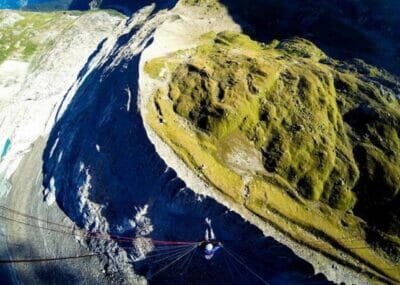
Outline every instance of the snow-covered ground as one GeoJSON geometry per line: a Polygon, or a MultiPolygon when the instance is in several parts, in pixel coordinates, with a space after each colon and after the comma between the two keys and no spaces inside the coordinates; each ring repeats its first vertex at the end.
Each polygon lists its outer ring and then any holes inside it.
{"type": "Polygon", "coordinates": [[[18,60],[8,60],[0,65],[0,86],[1,102],[2,106],[6,105],[16,94],[21,88],[28,73],[29,63],[24,61],[18,60]]]}

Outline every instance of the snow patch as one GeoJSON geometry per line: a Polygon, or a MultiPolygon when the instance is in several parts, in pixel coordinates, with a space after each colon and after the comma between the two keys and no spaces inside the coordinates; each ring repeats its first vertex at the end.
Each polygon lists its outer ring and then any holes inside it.
{"type": "Polygon", "coordinates": [[[83,163],[81,163],[80,166],[80,172],[83,172],[83,170],[85,171],[85,175],[86,177],[84,182],[79,188],[80,197],[80,201],[79,205],[80,207],[80,211],[83,211],[84,207],[89,203],[91,203],[89,199],[89,192],[92,187],[91,184],[91,180],[92,178],[90,174],[88,169],[84,169],[85,167],[83,163]]]}
{"type": "Polygon", "coordinates": [[[148,211],[148,205],[143,206],[145,207],[139,207],[135,208],[137,213],[136,214],[134,219],[136,227],[135,229],[136,231],[136,235],[139,236],[146,236],[150,234],[153,230],[153,226],[151,223],[151,219],[146,216],[148,211]]]}
{"type": "Polygon", "coordinates": [[[133,242],[135,256],[131,256],[134,261],[145,259],[148,253],[154,250],[154,245],[151,239],[147,237],[153,230],[153,226],[150,219],[146,216],[148,213],[148,205],[141,207],[135,207],[136,213],[133,221],[131,221],[131,225],[135,225],[136,237],[133,242]]]}
{"type": "Polygon", "coordinates": [[[89,4],[89,6],[91,10],[99,8],[100,4],[99,6],[99,1],[97,0],[92,0],[89,4]]]}
{"type": "Polygon", "coordinates": [[[59,154],[57,161],[60,162],[62,158],[63,154],[63,152],[62,150],[59,154]]]}
{"type": "Polygon", "coordinates": [[[59,141],[59,138],[57,137],[54,144],[53,145],[50,151],[50,157],[51,159],[57,146],[59,141]]]}
{"type": "Polygon", "coordinates": [[[131,102],[131,91],[129,87],[128,86],[125,90],[127,94],[128,98],[128,100],[126,106],[127,112],[131,111],[130,110],[131,102]]]}
{"type": "Polygon", "coordinates": [[[119,234],[122,234],[127,231],[134,229],[136,227],[136,223],[135,220],[128,219],[124,219],[122,225],[118,225],[117,224],[116,229],[119,234]]]}
{"type": "Polygon", "coordinates": [[[46,205],[51,206],[56,201],[56,197],[54,192],[49,190],[49,189],[46,188],[44,191],[44,201],[48,204],[46,205]]]}
{"type": "Polygon", "coordinates": [[[83,172],[85,168],[85,164],[82,162],[80,162],[79,171],[79,172],[83,172]]]}
{"type": "Polygon", "coordinates": [[[23,61],[13,60],[7,60],[0,65],[0,99],[1,101],[5,100],[9,101],[13,99],[16,94],[21,88],[24,82],[25,78],[28,73],[29,63],[23,61]]]}
{"type": "Polygon", "coordinates": [[[43,198],[46,203],[50,206],[51,205],[55,202],[56,198],[56,193],[55,180],[53,176],[50,180],[49,184],[49,188],[44,189],[43,194],[44,194],[44,198],[43,198]]]}
{"type": "Polygon", "coordinates": [[[78,198],[79,212],[82,213],[85,223],[85,229],[88,230],[102,232],[106,232],[108,229],[108,223],[104,219],[101,214],[101,210],[105,207],[101,205],[94,202],[89,199],[90,191],[92,188],[91,182],[92,178],[88,168],[87,169],[81,161],[80,165],[80,169],[79,173],[82,174],[83,172],[83,181],[82,185],[78,188],[78,198]]]}

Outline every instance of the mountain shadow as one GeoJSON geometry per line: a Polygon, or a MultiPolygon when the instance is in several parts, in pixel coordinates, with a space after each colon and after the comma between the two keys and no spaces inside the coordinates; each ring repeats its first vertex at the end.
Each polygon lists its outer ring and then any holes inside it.
{"type": "Polygon", "coordinates": [[[369,63],[400,75],[400,32],[398,28],[400,24],[400,2],[387,0],[383,1],[327,0],[316,1],[310,0],[254,0],[250,1],[238,0],[221,0],[220,2],[225,5],[235,21],[241,24],[245,32],[258,41],[269,41],[275,39],[284,39],[297,36],[309,39],[320,47],[332,57],[343,60],[354,58],[359,58],[369,63]]]}
{"type": "MultiPolygon", "coordinates": [[[[98,7],[102,9],[115,9],[129,16],[136,11],[143,7],[154,4],[156,8],[154,12],[163,9],[167,9],[171,8],[176,4],[177,0],[165,0],[167,1],[159,0],[139,0],[135,1],[129,0],[102,0],[98,2],[98,7]]],[[[74,10],[88,10],[90,7],[91,0],[72,0],[69,6],[69,9],[74,10]]]]}

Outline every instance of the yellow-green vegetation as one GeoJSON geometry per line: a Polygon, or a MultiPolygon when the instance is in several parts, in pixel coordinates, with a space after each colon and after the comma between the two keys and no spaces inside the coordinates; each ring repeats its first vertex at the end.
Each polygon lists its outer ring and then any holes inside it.
{"type": "Polygon", "coordinates": [[[205,7],[209,9],[216,10],[221,8],[222,7],[220,3],[216,0],[185,0],[181,1],[182,4],[188,6],[198,6],[205,7]]]}
{"type": "MultiPolygon", "coordinates": [[[[60,33],[69,28],[77,18],[85,13],[95,13],[93,12],[65,11],[59,12],[18,12],[0,11],[0,64],[7,59],[13,59],[28,60],[36,53],[52,45],[51,39],[55,32],[60,33]],[[8,24],[10,16],[16,18],[8,24]]],[[[113,16],[123,16],[118,12],[110,10],[106,11],[113,16]]]]}
{"type": "MultiPolygon", "coordinates": [[[[12,24],[0,29],[0,63],[9,58],[14,58],[28,60],[41,46],[46,44],[45,38],[43,38],[43,34],[47,32],[68,20],[67,16],[60,13],[43,13],[23,12],[19,12],[17,20],[12,24]]],[[[4,17],[8,16],[6,12],[0,12],[0,21],[5,21],[4,17]]]]}
{"type": "Polygon", "coordinates": [[[400,250],[399,246],[400,216],[399,190],[400,186],[400,104],[395,92],[400,90],[399,81],[391,75],[358,61],[352,64],[335,61],[329,58],[311,42],[298,38],[267,44],[257,43],[245,35],[229,32],[217,34],[209,33],[202,37],[204,44],[186,52],[183,58],[181,52],[147,62],[144,69],[155,79],[168,80],[168,88],[159,90],[150,102],[147,122],[172,148],[180,158],[206,181],[231,200],[247,208],[299,242],[357,270],[361,270],[372,279],[383,282],[400,282],[400,250]]]}
{"type": "MultiPolygon", "coordinates": [[[[347,210],[354,206],[355,198],[350,191],[354,186],[359,174],[337,105],[333,77],[327,72],[327,68],[314,63],[308,63],[309,68],[304,68],[304,59],[298,57],[298,53],[310,59],[320,59],[323,55],[314,45],[304,40],[293,40],[288,43],[282,43],[275,49],[262,46],[243,35],[225,32],[215,38],[215,45],[200,46],[191,61],[178,66],[172,75],[169,96],[172,100],[175,112],[193,123],[201,130],[217,141],[226,140],[237,132],[242,133],[253,146],[263,154],[265,171],[280,175],[302,194],[306,198],[317,200],[323,199],[336,208],[347,210]],[[296,54],[297,61],[288,59],[287,54],[296,54]]],[[[170,66],[161,59],[156,59],[146,68],[154,76],[164,66],[170,66]]],[[[225,147],[216,150],[216,156],[224,157],[225,147]]]]}

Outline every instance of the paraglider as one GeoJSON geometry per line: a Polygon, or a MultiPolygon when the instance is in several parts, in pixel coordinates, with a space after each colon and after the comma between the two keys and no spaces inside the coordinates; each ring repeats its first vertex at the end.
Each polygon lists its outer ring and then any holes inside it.
{"type": "Polygon", "coordinates": [[[212,259],[214,255],[222,246],[221,242],[218,242],[215,237],[211,224],[211,220],[208,218],[205,219],[207,226],[205,234],[205,239],[201,244],[201,245],[204,249],[204,255],[207,260],[208,260],[212,259]]]}

